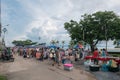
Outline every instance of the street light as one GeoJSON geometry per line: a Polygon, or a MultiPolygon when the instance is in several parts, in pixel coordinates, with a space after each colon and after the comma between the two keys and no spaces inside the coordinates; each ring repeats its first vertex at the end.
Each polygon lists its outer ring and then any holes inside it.
{"type": "Polygon", "coordinates": [[[5,45],[5,34],[7,31],[6,27],[5,29],[4,27],[2,31],[4,32],[3,39],[3,45],[5,45]]]}
{"type": "MultiPolygon", "coordinates": [[[[9,26],[9,24],[1,26],[3,25],[0,23],[0,36],[1,38],[2,31],[2,27],[7,26],[9,26]]],[[[3,27],[3,29],[4,29],[4,28],[3,27]]]]}
{"type": "MultiPolygon", "coordinates": [[[[107,25],[106,27],[108,20],[104,26],[104,28],[102,26],[101,29],[102,30],[105,28],[105,34],[104,32],[105,40],[105,45],[106,43],[105,47],[107,52],[107,25]]],[[[98,20],[94,20],[97,21],[98,21],[100,25],[100,19],[98,20]]]]}
{"type": "Polygon", "coordinates": [[[106,25],[110,22],[109,21],[111,22],[115,20],[115,18],[112,19],[108,20],[107,19],[105,26],[105,34],[106,46],[106,52],[107,50],[107,37],[109,26],[106,25]],[[107,27],[108,27],[108,28],[107,29],[107,27]]]}
{"type": "Polygon", "coordinates": [[[2,30],[4,34],[3,33],[2,43],[5,47],[5,33],[7,32],[7,28],[4,27],[5,26],[9,26],[9,24],[5,25],[2,26],[0,22],[0,36],[1,38],[2,30]],[[3,26],[3,29],[2,28],[3,26]]]}

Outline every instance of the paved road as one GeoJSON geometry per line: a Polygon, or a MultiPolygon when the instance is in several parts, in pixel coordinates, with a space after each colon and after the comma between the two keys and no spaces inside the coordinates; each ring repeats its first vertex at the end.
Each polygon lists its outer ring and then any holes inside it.
{"type": "Polygon", "coordinates": [[[73,69],[73,71],[67,71],[63,70],[63,66],[60,67],[56,66],[53,67],[51,66],[49,61],[46,61],[42,62],[38,61],[35,59],[23,59],[23,58],[19,56],[15,56],[16,60],[15,58],[15,62],[7,63],[2,63],[2,65],[0,65],[0,74],[4,74],[7,75],[8,80],[96,80],[95,77],[88,72],[85,71],[81,69],[73,69]]]}
{"type": "Polygon", "coordinates": [[[94,72],[92,73],[96,76],[97,80],[120,80],[120,73],[118,76],[117,73],[111,72],[107,72],[97,71],[99,72],[94,72]]]}
{"type": "Polygon", "coordinates": [[[120,71],[118,72],[104,72],[102,71],[92,72],[88,69],[90,68],[86,68],[83,66],[83,62],[78,62],[77,64],[76,62],[76,67],[78,67],[93,74],[96,78],[98,80],[120,80],[120,71]]]}

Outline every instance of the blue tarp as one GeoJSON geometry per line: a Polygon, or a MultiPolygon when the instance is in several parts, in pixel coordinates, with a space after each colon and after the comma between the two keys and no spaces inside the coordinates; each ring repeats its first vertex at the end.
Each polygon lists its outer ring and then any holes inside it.
{"type": "Polygon", "coordinates": [[[53,49],[57,48],[57,47],[53,45],[51,46],[47,46],[50,48],[55,48],[53,49]]]}
{"type": "Polygon", "coordinates": [[[79,45],[78,44],[73,47],[75,48],[79,48],[79,45]]]}

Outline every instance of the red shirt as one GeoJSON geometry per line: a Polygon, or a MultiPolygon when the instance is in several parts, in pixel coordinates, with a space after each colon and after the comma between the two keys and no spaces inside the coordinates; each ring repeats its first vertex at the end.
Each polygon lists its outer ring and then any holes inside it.
{"type": "Polygon", "coordinates": [[[93,57],[95,58],[99,57],[99,53],[96,49],[93,53],[93,57]]]}

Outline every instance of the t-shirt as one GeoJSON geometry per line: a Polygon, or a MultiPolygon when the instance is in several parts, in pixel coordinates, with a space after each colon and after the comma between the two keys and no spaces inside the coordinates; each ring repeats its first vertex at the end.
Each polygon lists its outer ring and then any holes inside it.
{"type": "Polygon", "coordinates": [[[102,57],[105,57],[106,56],[106,52],[104,51],[102,51],[102,57]]]}
{"type": "Polygon", "coordinates": [[[99,56],[99,53],[96,49],[93,53],[93,57],[95,58],[99,56]]]}

